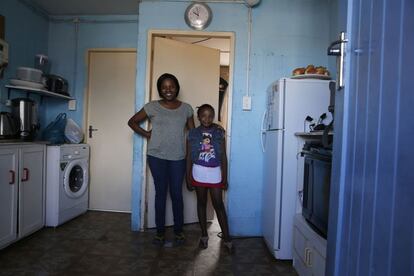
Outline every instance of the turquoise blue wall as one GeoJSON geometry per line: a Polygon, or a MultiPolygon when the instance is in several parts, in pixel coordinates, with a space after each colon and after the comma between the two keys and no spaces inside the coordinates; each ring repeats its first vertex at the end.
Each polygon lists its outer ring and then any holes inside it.
{"type": "MultiPolygon", "coordinates": [[[[206,31],[234,32],[235,36],[235,65],[233,78],[234,84],[232,94],[233,99],[232,116],[230,167],[230,187],[228,191],[228,212],[231,234],[246,236],[262,234],[261,226],[262,178],[262,153],[259,139],[261,119],[265,106],[265,92],[270,83],[283,76],[288,76],[293,68],[309,64],[328,65],[328,59],[326,55],[326,48],[330,40],[329,19],[329,0],[278,0],[276,1],[264,1],[258,6],[252,9],[252,32],[250,90],[252,98],[252,111],[242,111],[242,96],[246,94],[247,39],[248,19],[248,8],[241,3],[209,3],[214,15],[212,22],[206,31]]],[[[138,69],[136,105],[137,110],[144,104],[145,88],[147,45],[147,34],[149,29],[162,29],[189,30],[183,19],[183,13],[188,3],[178,2],[143,1],[140,6],[138,41],[138,69]]],[[[133,229],[140,228],[140,205],[142,174],[142,139],[136,135],[134,142],[133,212],[132,219],[133,229]]]]}
{"type": "Polygon", "coordinates": [[[69,111],[67,101],[54,98],[47,98],[46,103],[47,107],[45,117],[47,122],[51,121],[61,112],[66,112],[70,118],[74,119],[79,125],[83,126],[84,102],[84,94],[86,86],[87,66],[85,62],[88,49],[97,48],[136,48],[138,27],[137,16],[117,16],[79,16],[80,23],[73,23],[74,17],[57,17],[52,19],[49,26],[49,57],[52,62],[51,72],[55,74],[60,75],[67,79],[69,83],[69,93],[77,100],[77,109],[74,111],[69,111]]]}
{"type": "MultiPolygon", "coordinates": [[[[20,1],[12,0],[0,0],[0,14],[5,16],[5,39],[9,44],[9,64],[5,71],[3,79],[0,79],[0,111],[9,111],[9,109],[5,104],[7,97],[7,92],[3,85],[8,84],[8,79],[15,77],[17,67],[25,66],[26,67],[34,67],[34,55],[48,52],[48,21],[46,16],[35,12],[31,9],[24,5],[20,1]]],[[[12,91],[11,97],[25,97],[26,93],[21,93],[17,91],[12,91]]],[[[43,118],[43,106],[40,106],[40,118],[43,118]]],[[[39,102],[40,97],[33,95],[30,97],[39,102]]]]}

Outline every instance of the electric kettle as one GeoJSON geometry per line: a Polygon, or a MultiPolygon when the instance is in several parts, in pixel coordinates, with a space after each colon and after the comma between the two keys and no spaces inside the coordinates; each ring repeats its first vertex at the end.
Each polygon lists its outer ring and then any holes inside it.
{"type": "Polygon", "coordinates": [[[6,112],[0,112],[0,139],[10,139],[17,138],[17,137],[19,133],[19,124],[17,119],[13,117],[12,113],[6,112]]]}
{"type": "Polygon", "coordinates": [[[30,141],[36,137],[36,133],[39,128],[39,125],[37,115],[37,108],[36,104],[32,99],[26,98],[16,98],[11,100],[11,109],[13,116],[19,120],[19,128],[18,135],[20,139],[30,141]]]}

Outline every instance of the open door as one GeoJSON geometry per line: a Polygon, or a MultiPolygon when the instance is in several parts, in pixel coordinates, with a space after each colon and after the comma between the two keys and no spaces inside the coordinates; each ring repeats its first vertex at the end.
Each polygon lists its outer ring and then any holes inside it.
{"type": "MultiPolygon", "coordinates": [[[[197,106],[207,103],[213,106],[217,111],[219,92],[220,58],[219,50],[159,37],[155,37],[153,41],[153,51],[151,73],[150,101],[159,99],[156,83],[158,77],[164,73],[170,73],[174,75],[178,78],[180,85],[179,100],[189,103],[194,108],[196,125],[198,125],[197,114],[196,116],[197,106]]],[[[147,173],[146,198],[147,205],[146,216],[146,227],[150,228],[155,227],[155,190],[152,176],[149,169],[146,168],[147,173]]],[[[183,184],[184,212],[184,223],[191,223],[198,222],[197,212],[196,197],[195,192],[189,192],[183,184]]],[[[173,225],[173,217],[170,197],[168,195],[166,209],[166,225],[173,225]]],[[[213,214],[211,207],[208,213],[208,219],[213,219],[213,214]]]]}
{"type": "MultiPolygon", "coordinates": [[[[382,0],[339,0],[343,4],[348,3],[348,24],[346,29],[348,41],[345,51],[345,85],[343,89],[343,122],[339,157],[335,163],[336,146],[334,141],[334,155],[332,176],[328,238],[327,265],[326,275],[414,275],[414,228],[412,210],[414,203],[414,173],[411,159],[414,154],[412,139],[414,135],[413,110],[414,103],[413,90],[414,55],[412,50],[414,46],[414,2],[401,0],[388,1],[382,0]]],[[[338,135],[335,125],[335,141],[338,135]]]]}

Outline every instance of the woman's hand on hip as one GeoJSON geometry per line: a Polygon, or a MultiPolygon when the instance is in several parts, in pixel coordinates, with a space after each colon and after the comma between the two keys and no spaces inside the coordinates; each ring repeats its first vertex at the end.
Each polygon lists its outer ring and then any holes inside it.
{"type": "Polygon", "coordinates": [[[148,139],[151,137],[151,130],[148,131],[144,129],[140,126],[142,122],[143,122],[148,119],[148,117],[144,109],[143,108],[135,114],[130,118],[128,122],[128,126],[136,133],[148,139]]]}

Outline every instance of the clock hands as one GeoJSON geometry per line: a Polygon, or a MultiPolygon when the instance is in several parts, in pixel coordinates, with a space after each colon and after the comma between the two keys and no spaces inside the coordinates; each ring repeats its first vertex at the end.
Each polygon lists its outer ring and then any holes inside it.
{"type": "Polygon", "coordinates": [[[193,13],[198,17],[199,17],[199,10],[197,7],[194,11],[193,9],[193,13]]]}

